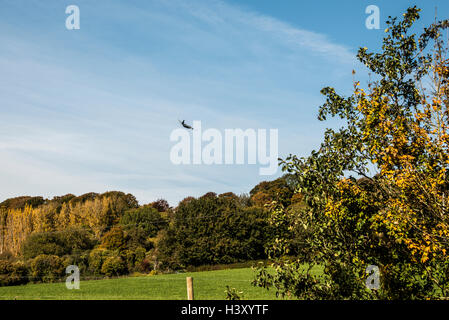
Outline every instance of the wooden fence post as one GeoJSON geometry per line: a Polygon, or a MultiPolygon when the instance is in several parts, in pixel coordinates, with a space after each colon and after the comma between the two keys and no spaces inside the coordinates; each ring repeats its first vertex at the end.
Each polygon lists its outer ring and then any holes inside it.
{"type": "Polygon", "coordinates": [[[188,277],[186,278],[187,286],[187,296],[188,300],[194,300],[193,280],[193,278],[192,277],[188,277]]]}

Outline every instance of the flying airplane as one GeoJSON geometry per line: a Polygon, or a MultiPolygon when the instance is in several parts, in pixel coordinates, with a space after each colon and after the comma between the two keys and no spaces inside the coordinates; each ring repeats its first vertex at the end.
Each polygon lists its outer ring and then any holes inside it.
{"type": "Polygon", "coordinates": [[[188,129],[192,129],[193,131],[193,127],[192,127],[184,122],[186,121],[184,120],[182,121],[178,120],[184,128],[188,129]]]}

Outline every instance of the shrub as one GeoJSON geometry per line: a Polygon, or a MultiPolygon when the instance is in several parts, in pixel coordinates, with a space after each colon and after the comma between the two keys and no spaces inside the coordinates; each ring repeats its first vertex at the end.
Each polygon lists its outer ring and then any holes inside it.
{"type": "Polygon", "coordinates": [[[146,252],[145,248],[139,247],[133,250],[126,250],[122,255],[125,260],[128,267],[128,270],[131,270],[141,272],[146,272],[151,271],[152,267],[151,261],[147,260],[145,261],[146,256],[146,252]]]}
{"type": "Polygon", "coordinates": [[[10,286],[24,284],[28,282],[28,270],[23,262],[12,262],[4,260],[0,260],[0,286],[10,286]]]}
{"type": "Polygon", "coordinates": [[[48,255],[55,255],[60,257],[71,254],[74,252],[79,252],[91,249],[95,243],[91,235],[87,230],[71,228],[62,231],[37,233],[31,234],[25,241],[22,246],[22,254],[24,258],[29,259],[34,258],[41,254],[48,255]]]}
{"type": "Polygon", "coordinates": [[[68,255],[63,257],[65,266],[74,265],[75,265],[79,268],[80,272],[80,273],[84,274],[88,273],[89,269],[89,253],[90,252],[87,251],[80,253],[75,253],[71,255],[68,255]]]}
{"type": "Polygon", "coordinates": [[[132,270],[139,271],[143,272],[145,270],[141,270],[142,264],[145,258],[146,254],[146,250],[142,247],[139,247],[133,250],[128,250],[124,251],[122,255],[126,262],[128,269],[128,270],[132,270]]]}
{"type": "Polygon", "coordinates": [[[140,247],[139,247],[134,250],[134,254],[135,260],[134,259],[135,264],[140,263],[145,259],[146,251],[144,248],[140,247]]]}
{"type": "Polygon", "coordinates": [[[68,253],[65,249],[63,244],[60,240],[56,233],[44,232],[46,233],[39,233],[31,234],[25,241],[22,247],[22,253],[23,257],[27,259],[31,259],[43,254],[46,255],[52,255],[61,256],[68,253]]]}
{"type": "Polygon", "coordinates": [[[95,274],[100,274],[101,272],[102,266],[108,257],[112,255],[112,253],[108,250],[104,248],[94,248],[89,254],[88,260],[89,270],[95,274]]]}
{"type": "Polygon", "coordinates": [[[59,257],[55,255],[46,255],[42,254],[33,259],[30,264],[31,271],[31,275],[34,281],[51,282],[55,281],[59,279],[64,275],[65,271],[65,266],[63,260],[59,257]]]}
{"type": "Polygon", "coordinates": [[[138,272],[142,272],[146,273],[154,271],[153,269],[153,265],[149,259],[146,258],[143,260],[138,264],[136,264],[135,269],[138,272]]]}
{"type": "Polygon", "coordinates": [[[101,268],[101,272],[107,276],[109,277],[122,275],[127,273],[127,270],[126,265],[122,258],[118,256],[111,256],[106,259],[101,268]]]}

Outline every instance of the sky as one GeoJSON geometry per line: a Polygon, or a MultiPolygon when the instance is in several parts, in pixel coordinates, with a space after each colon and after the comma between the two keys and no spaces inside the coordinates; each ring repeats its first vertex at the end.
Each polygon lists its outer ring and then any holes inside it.
{"type": "Polygon", "coordinates": [[[422,8],[422,19],[417,25],[420,29],[434,20],[436,6],[439,18],[448,18],[449,2],[436,0],[420,1],[392,1],[204,0],[122,0],[0,0],[0,200],[23,195],[51,197],[70,193],[79,195],[89,192],[121,191],[134,194],[142,205],[163,197],[173,206],[187,196],[200,196],[210,191],[217,192],[248,193],[258,182],[279,178],[281,170],[271,176],[260,176],[258,164],[230,165],[176,165],[170,161],[170,151],[174,144],[169,135],[181,126],[177,120],[201,121],[202,130],[213,128],[223,132],[228,128],[278,129],[279,158],[291,153],[303,157],[319,147],[325,128],[338,125],[338,121],[318,122],[317,110],[324,101],[320,89],[330,85],[343,94],[350,94],[353,81],[352,70],[356,70],[356,78],[364,84],[368,78],[366,69],[356,61],[355,55],[359,47],[368,47],[369,51],[379,51],[388,15],[399,16],[412,4],[422,8]],[[80,30],[66,29],[66,8],[74,4],[80,9],[80,30]],[[377,5],[380,11],[380,29],[366,29],[367,5],[377,5]]]}

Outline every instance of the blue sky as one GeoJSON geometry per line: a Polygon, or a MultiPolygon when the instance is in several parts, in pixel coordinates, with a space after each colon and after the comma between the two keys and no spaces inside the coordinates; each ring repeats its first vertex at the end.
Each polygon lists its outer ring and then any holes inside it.
{"type": "Polygon", "coordinates": [[[0,200],[19,195],[41,195],[47,197],[69,193],[79,194],[115,190],[133,193],[142,204],[164,197],[173,205],[187,196],[199,196],[209,191],[245,193],[262,180],[277,178],[260,176],[258,165],[204,165],[176,166],[169,161],[169,154],[173,143],[169,141],[170,132],[179,126],[178,119],[201,120],[203,128],[279,129],[279,153],[282,158],[291,153],[304,156],[319,145],[325,127],[336,123],[321,123],[316,119],[317,109],[324,99],[319,92],[323,86],[333,86],[341,93],[349,93],[352,85],[351,70],[356,69],[358,80],[367,81],[366,71],[354,60],[358,47],[366,46],[371,50],[378,50],[388,15],[401,15],[409,5],[415,4],[424,9],[419,27],[433,21],[437,5],[440,18],[447,18],[449,1],[301,1],[235,0],[211,1],[150,0],[146,1],[76,0],[66,1],[0,0],[0,200]],[[66,30],[65,25],[65,7],[74,4],[81,9],[81,30],[66,30]],[[365,7],[371,4],[380,7],[381,30],[365,29],[365,7]]]}

